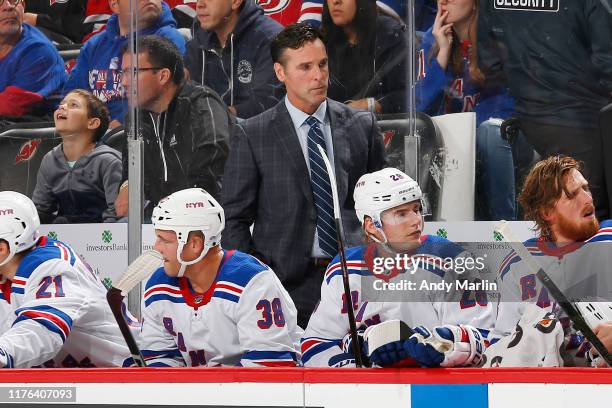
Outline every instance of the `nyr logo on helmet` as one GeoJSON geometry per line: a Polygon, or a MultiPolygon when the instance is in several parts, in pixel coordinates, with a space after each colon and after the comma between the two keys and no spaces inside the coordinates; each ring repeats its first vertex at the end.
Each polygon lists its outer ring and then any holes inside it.
{"type": "Polygon", "coordinates": [[[509,10],[528,11],[559,12],[559,0],[495,0],[495,9],[509,10]]]}
{"type": "Polygon", "coordinates": [[[10,215],[14,215],[14,210],[10,208],[6,209],[0,209],[0,214],[1,216],[10,215]]]}
{"type": "Polygon", "coordinates": [[[42,140],[40,139],[32,139],[23,144],[20,148],[18,153],[15,158],[15,164],[25,161],[29,161],[33,157],[36,152],[38,146],[41,144],[42,140]]]}
{"type": "Polygon", "coordinates": [[[189,202],[185,204],[186,209],[187,208],[205,208],[205,204],[202,202],[189,202]]]}
{"type": "Polygon", "coordinates": [[[283,10],[289,6],[290,0],[258,0],[257,3],[263,8],[265,13],[268,14],[276,13],[283,10]]]}

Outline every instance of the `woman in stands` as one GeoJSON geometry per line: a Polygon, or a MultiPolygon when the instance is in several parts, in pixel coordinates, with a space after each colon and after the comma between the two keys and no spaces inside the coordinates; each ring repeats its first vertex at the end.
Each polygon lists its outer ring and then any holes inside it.
{"type": "MultiPolygon", "coordinates": [[[[439,0],[437,13],[433,26],[424,34],[419,55],[419,65],[417,95],[417,109],[431,115],[474,111],[476,115],[477,159],[477,197],[477,218],[496,220],[502,219],[511,220],[516,218],[515,184],[512,148],[508,142],[501,137],[500,124],[514,113],[514,100],[509,94],[508,89],[489,86],[485,77],[478,66],[476,40],[479,0],[439,0]]],[[[524,140],[521,134],[516,142],[518,147],[519,142],[525,151],[524,140]]],[[[526,146],[527,154],[531,153],[530,147],[526,146]]]]}
{"type": "Polygon", "coordinates": [[[380,113],[390,113],[405,112],[406,100],[406,49],[405,24],[379,11],[374,0],[325,0],[322,17],[322,30],[326,37],[326,46],[329,59],[330,81],[328,96],[335,100],[342,101],[355,108],[380,113]]]}
{"type": "Polygon", "coordinates": [[[54,113],[56,132],[62,137],[62,143],[46,154],[43,160],[37,176],[37,183],[32,197],[43,223],[85,223],[112,222],[116,219],[114,203],[119,187],[122,170],[121,156],[119,152],[103,144],[98,143],[108,128],[110,118],[108,110],[104,103],[87,91],[78,89],[68,93],[54,113]]]}

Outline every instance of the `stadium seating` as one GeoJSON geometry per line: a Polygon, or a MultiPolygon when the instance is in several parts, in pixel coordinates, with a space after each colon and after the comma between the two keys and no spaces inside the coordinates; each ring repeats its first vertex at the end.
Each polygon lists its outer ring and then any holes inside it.
{"type": "Polygon", "coordinates": [[[31,197],[35,187],[38,170],[45,154],[61,142],[61,138],[55,134],[54,122],[34,122],[32,123],[20,123],[7,126],[0,130],[0,190],[11,190],[20,192],[31,197]]]}
{"type": "Polygon", "coordinates": [[[414,174],[415,170],[409,171],[416,168],[417,178],[424,194],[431,214],[436,214],[440,199],[443,180],[434,181],[430,172],[431,165],[435,162],[440,168],[444,168],[444,163],[437,163],[437,161],[444,160],[444,155],[437,154],[444,148],[444,142],[436,127],[429,116],[417,111],[416,118],[416,133],[419,137],[415,143],[406,137],[410,134],[408,114],[381,114],[377,116],[378,122],[382,132],[388,157],[388,166],[406,170],[408,174],[414,174]],[[418,158],[418,163],[406,163],[405,158],[418,158]]]}

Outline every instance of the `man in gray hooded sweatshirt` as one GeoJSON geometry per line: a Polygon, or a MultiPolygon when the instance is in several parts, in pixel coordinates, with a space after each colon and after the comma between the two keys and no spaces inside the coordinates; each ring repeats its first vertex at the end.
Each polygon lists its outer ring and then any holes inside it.
{"type": "Polygon", "coordinates": [[[213,89],[221,96],[231,112],[241,118],[249,118],[275,105],[284,92],[274,73],[270,52],[270,42],[283,28],[280,24],[266,16],[255,0],[198,0],[196,10],[200,26],[196,28],[193,39],[188,43],[185,58],[185,65],[190,74],[190,79],[213,89]]]}

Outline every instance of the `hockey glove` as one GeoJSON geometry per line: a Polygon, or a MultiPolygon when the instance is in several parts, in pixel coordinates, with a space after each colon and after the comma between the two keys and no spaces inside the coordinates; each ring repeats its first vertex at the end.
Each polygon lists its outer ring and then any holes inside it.
{"type": "Polygon", "coordinates": [[[484,350],[482,337],[479,331],[473,327],[468,325],[446,325],[434,327],[431,332],[423,326],[419,326],[414,329],[415,333],[403,344],[409,355],[425,367],[446,367],[469,366],[477,366],[481,362],[483,350],[484,350]]]}
{"type": "MultiPolygon", "coordinates": [[[[350,331],[343,337],[341,347],[344,353],[350,355],[354,357],[352,338],[350,331]]],[[[366,354],[364,348],[364,330],[360,329],[356,331],[359,344],[358,347],[361,352],[362,360],[365,366],[369,366],[370,365],[367,359],[366,354]]]]}
{"type": "Polygon", "coordinates": [[[13,363],[13,359],[11,355],[1,348],[0,349],[0,368],[13,368],[14,364],[13,363]]]}
{"type": "Polygon", "coordinates": [[[399,320],[389,320],[370,327],[365,331],[364,335],[366,342],[364,347],[373,365],[383,367],[397,366],[396,367],[418,366],[405,349],[403,344],[410,336],[413,332],[405,323],[399,320]]]}

